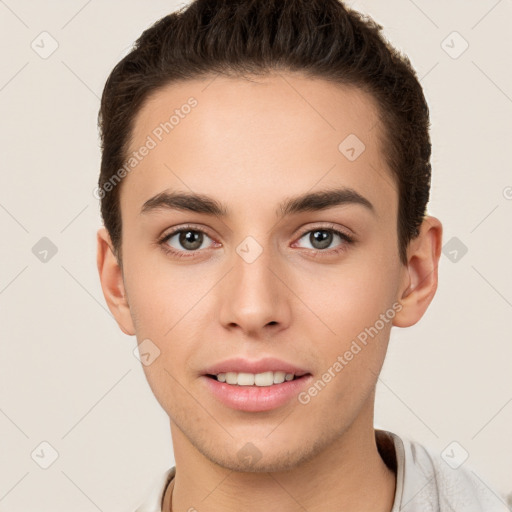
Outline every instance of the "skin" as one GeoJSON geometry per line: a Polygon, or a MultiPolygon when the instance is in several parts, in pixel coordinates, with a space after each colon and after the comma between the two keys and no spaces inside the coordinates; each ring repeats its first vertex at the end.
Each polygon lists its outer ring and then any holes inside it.
{"type": "MultiPolygon", "coordinates": [[[[136,336],[139,343],[148,338],[160,349],[160,356],[143,369],[153,393],[169,417],[177,472],[174,484],[167,489],[163,510],[260,511],[332,510],[389,512],[393,504],[396,479],[377,452],[373,425],[375,386],[385,357],[391,326],[408,327],[420,320],[434,296],[438,281],[437,268],[441,250],[442,224],[434,216],[425,217],[419,236],[409,244],[407,266],[399,262],[397,235],[398,192],[389,170],[385,167],[380,138],[382,130],[373,98],[360,90],[288,73],[245,79],[218,77],[171,84],[156,92],[137,114],[130,150],[137,150],[153,130],[192,95],[199,103],[122,181],[121,196],[123,269],[116,260],[105,228],[97,230],[99,276],[106,301],[122,332],[136,336]],[[274,356],[308,370],[317,381],[361,332],[395,304],[401,304],[401,310],[306,406],[294,399],[283,406],[267,412],[242,412],[225,407],[209,394],[201,373],[207,366],[237,355],[251,359],[274,356]],[[346,204],[321,211],[300,213],[278,220],[276,206],[287,197],[340,186],[352,187],[374,205],[375,215],[359,204],[346,204]],[[225,218],[175,210],[139,213],[145,201],[164,190],[204,193],[225,204],[231,214],[225,218]],[[166,232],[189,223],[205,231],[204,242],[192,258],[177,258],[165,253],[158,241],[166,232]],[[334,234],[330,245],[324,250],[310,238],[311,231],[330,226],[353,233],[356,242],[350,245],[334,234]],[[340,142],[353,132],[367,147],[355,161],[350,161],[337,149],[340,142]],[[249,234],[264,250],[250,265],[235,250],[249,234]],[[241,448],[250,441],[262,456],[253,464],[236,456],[241,448]],[[331,251],[344,245],[344,250],[335,255],[331,251]]],[[[166,243],[178,251],[188,252],[176,236],[166,243]]]]}

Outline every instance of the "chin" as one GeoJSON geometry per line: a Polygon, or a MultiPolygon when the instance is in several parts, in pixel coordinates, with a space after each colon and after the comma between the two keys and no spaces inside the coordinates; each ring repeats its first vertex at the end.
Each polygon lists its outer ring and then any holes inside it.
{"type": "Polygon", "coordinates": [[[233,446],[233,442],[226,446],[226,453],[220,454],[219,452],[213,453],[202,450],[203,455],[214,463],[226,469],[238,472],[257,473],[290,471],[313,458],[322,450],[323,444],[320,439],[313,443],[300,443],[296,446],[287,445],[283,439],[277,440],[277,444],[271,443],[268,439],[262,438],[253,441],[247,440],[235,444],[241,447],[232,452],[227,453],[233,446]]]}

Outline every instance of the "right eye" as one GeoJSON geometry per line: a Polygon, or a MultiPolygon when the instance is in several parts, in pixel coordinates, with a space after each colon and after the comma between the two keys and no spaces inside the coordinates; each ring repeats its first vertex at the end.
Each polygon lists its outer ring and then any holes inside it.
{"type": "Polygon", "coordinates": [[[166,234],[159,242],[165,252],[173,255],[177,257],[194,257],[194,253],[198,252],[202,247],[206,237],[212,240],[204,231],[193,227],[182,227],[171,232],[166,234]]]}

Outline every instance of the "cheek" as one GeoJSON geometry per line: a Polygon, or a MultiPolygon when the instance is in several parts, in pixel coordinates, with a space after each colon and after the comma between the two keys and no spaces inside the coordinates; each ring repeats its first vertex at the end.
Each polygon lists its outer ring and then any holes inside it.
{"type": "MultiPolygon", "coordinates": [[[[319,320],[314,322],[318,325],[318,332],[326,333],[317,338],[318,353],[321,360],[320,379],[329,388],[318,403],[319,407],[332,401],[347,404],[348,408],[357,408],[361,402],[372,390],[385,358],[392,323],[395,313],[394,309],[395,273],[392,269],[367,263],[359,265],[359,260],[357,265],[340,266],[337,272],[316,280],[310,280],[302,286],[301,296],[308,297],[307,303],[311,310],[316,312],[319,320]]],[[[304,321],[303,329],[307,332],[313,324],[311,315],[306,315],[308,319],[304,321]]]]}
{"type": "Polygon", "coordinates": [[[172,335],[172,330],[189,312],[194,310],[201,297],[205,292],[205,279],[199,274],[193,274],[179,267],[173,268],[161,255],[157,257],[150,254],[144,258],[138,258],[136,254],[132,254],[126,266],[126,285],[132,317],[136,323],[137,335],[151,338],[162,339],[172,335]]]}
{"type": "Polygon", "coordinates": [[[167,411],[172,410],[173,404],[180,401],[182,397],[186,396],[184,372],[186,371],[186,362],[190,357],[190,348],[186,340],[180,339],[171,331],[167,336],[153,337],[149,343],[147,338],[140,344],[141,352],[141,360],[144,360],[143,352],[149,353],[149,360],[142,364],[143,370],[149,385],[161,406],[167,411]]]}
{"type": "Polygon", "coordinates": [[[329,328],[326,332],[331,334],[341,344],[355,336],[364,328],[374,324],[382,314],[392,306],[396,284],[393,277],[390,273],[369,267],[357,270],[352,266],[347,266],[318,278],[305,280],[299,288],[298,296],[305,298],[304,302],[323,324],[329,328]]]}

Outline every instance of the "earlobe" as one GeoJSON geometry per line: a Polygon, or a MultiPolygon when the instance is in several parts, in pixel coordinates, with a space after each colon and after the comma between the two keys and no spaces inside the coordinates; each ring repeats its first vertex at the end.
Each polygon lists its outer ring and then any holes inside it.
{"type": "Polygon", "coordinates": [[[395,316],[393,325],[400,327],[408,327],[413,325],[421,319],[432,300],[437,289],[438,281],[438,266],[441,253],[442,237],[442,224],[436,217],[426,216],[421,226],[419,235],[410,242],[408,249],[408,261],[404,271],[402,283],[397,299],[403,307],[395,316]]]}
{"type": "Polygon", "coordinates": [[[109,234],[104,226],[97,231],[97,264],[102,290],[106,301],[109,308],[120,328],[126,335],[134,335],[135,332],[126,293],[122,272],[115,255],[109,234]]]}

